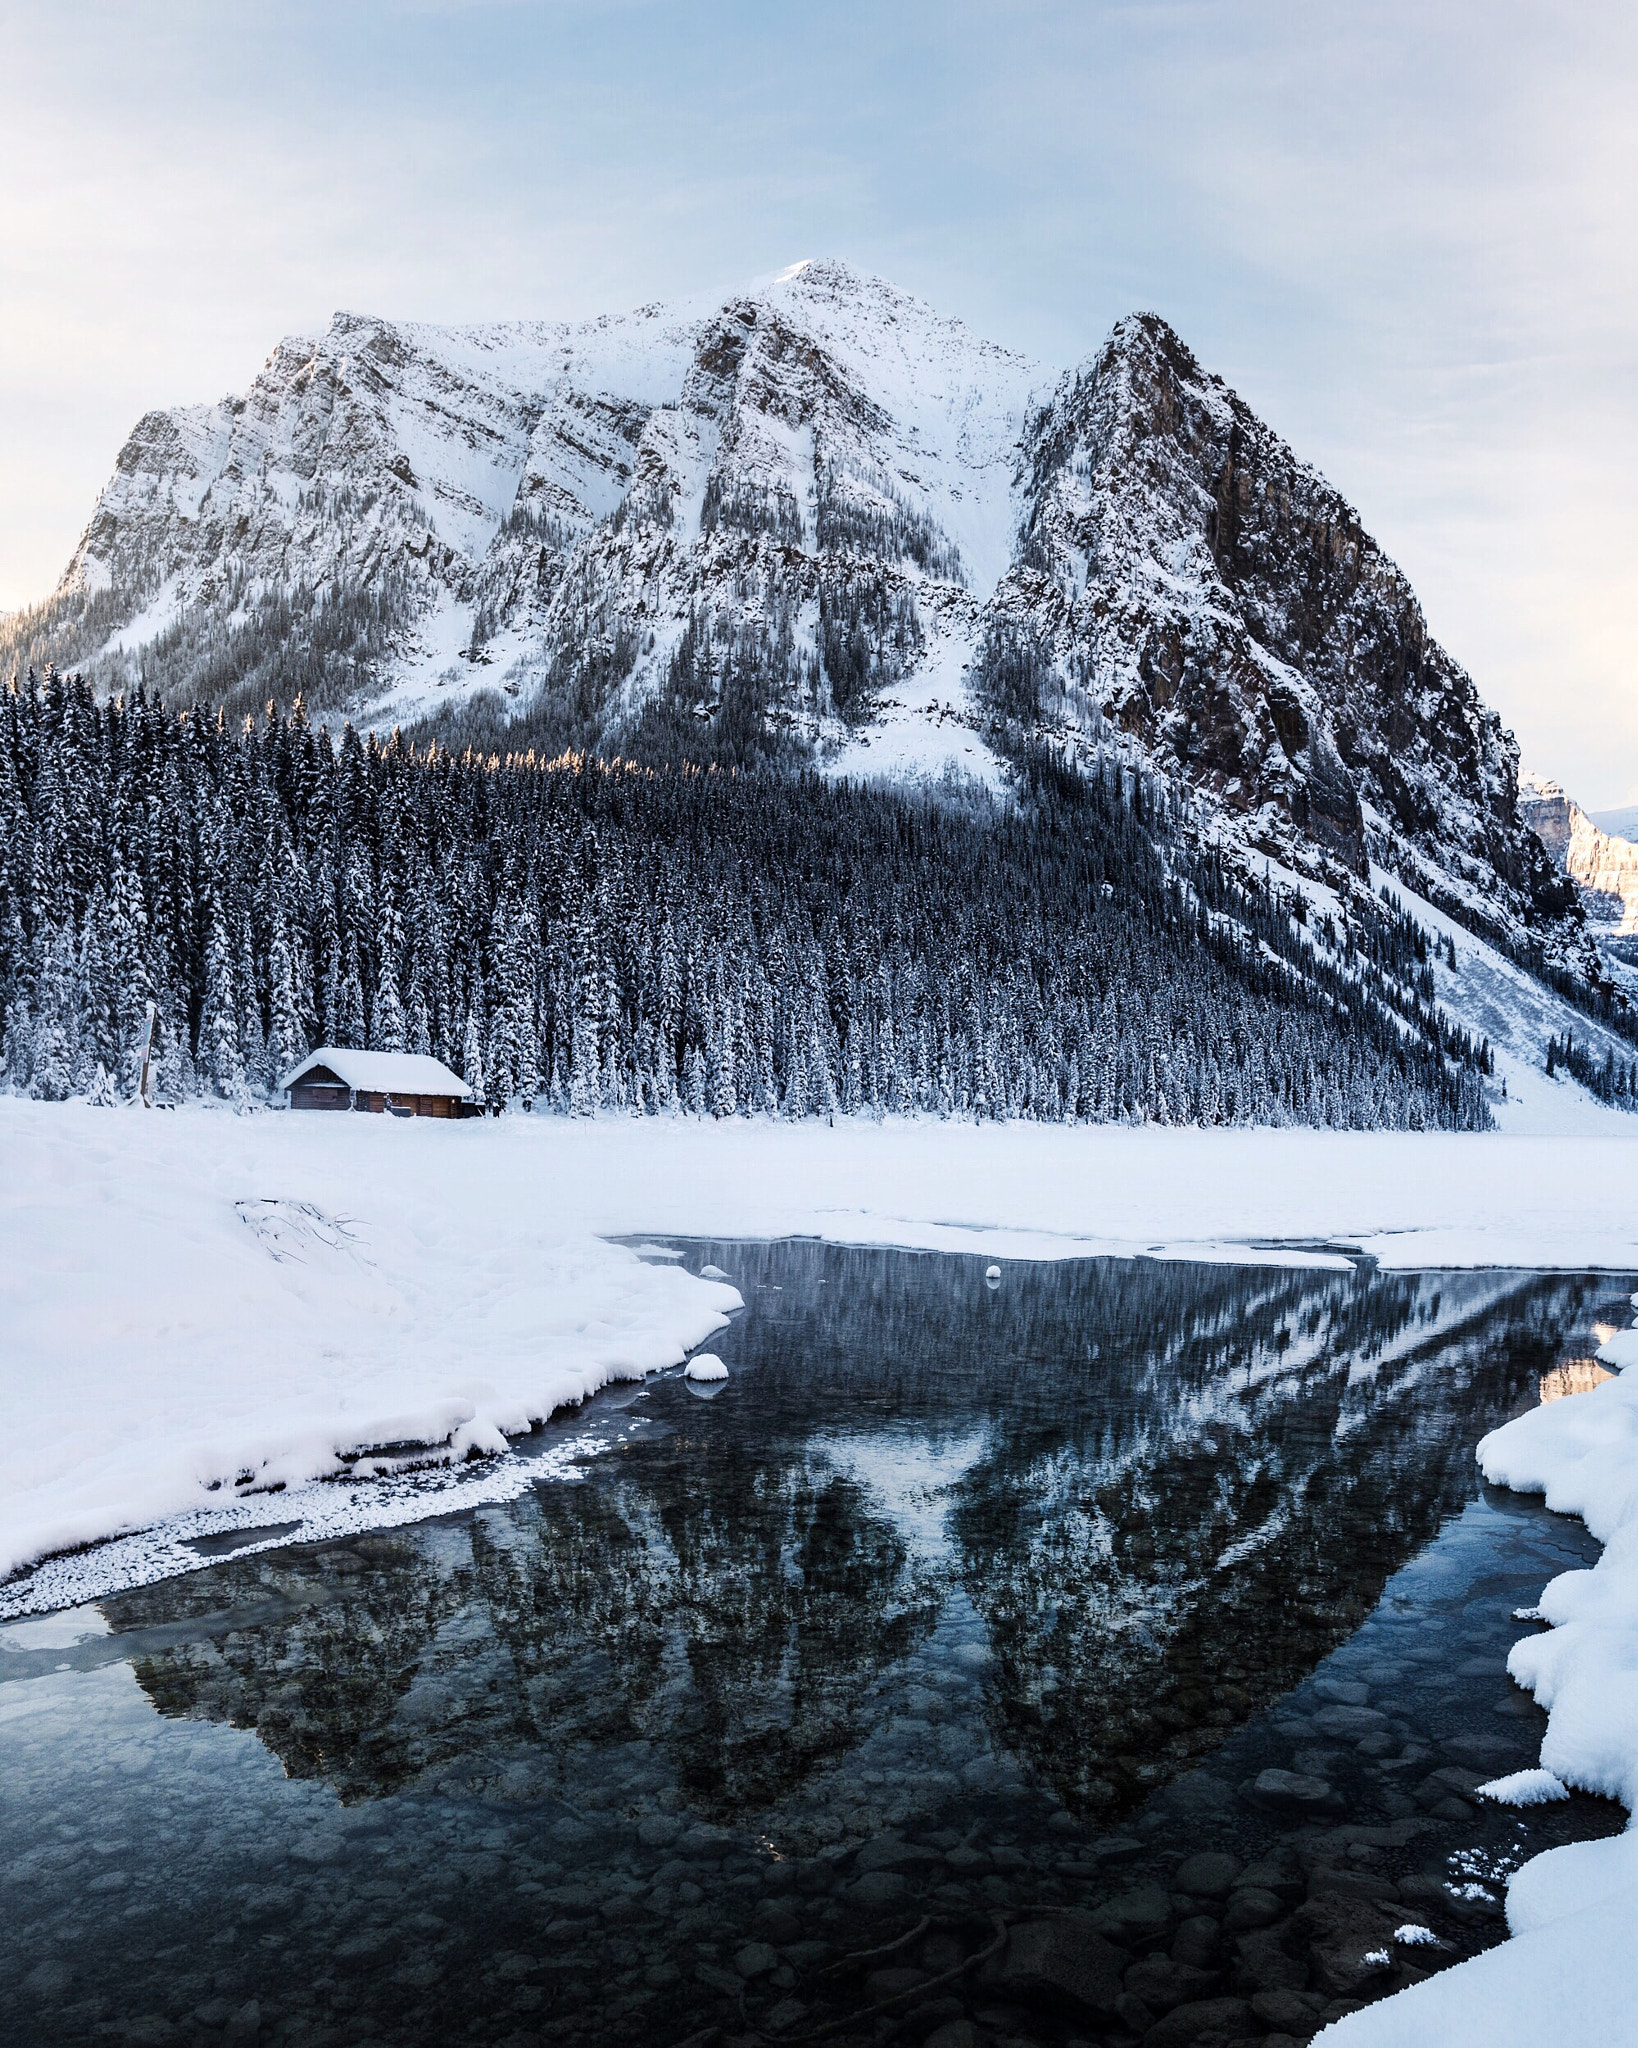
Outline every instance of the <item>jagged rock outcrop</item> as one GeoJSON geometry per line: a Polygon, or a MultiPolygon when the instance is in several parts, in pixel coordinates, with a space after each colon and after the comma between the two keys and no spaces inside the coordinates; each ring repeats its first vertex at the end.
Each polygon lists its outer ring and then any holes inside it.
{"type": "Polygon", "coordinates": [[[1432,638],[1409,582],[1365,531],[1357,513],[1194,357],[1165,322],[1146,314],[1122,322],[1095,361],[1065,379],[1025,431],[1019,548],[991,606],[991,617],[1047,654],[1059,715],[1098,738],[1106,727],[1138,740],[1148,758],[1208,794],[1272,853],[1288,855],[1294,832],[1362,876],[1370,859],[1406,870],[1406,880],[1475,907],[1501,894],[1519,916],[1553,918],[1566,910],[1566,894],[1517,814],[1517,747],[1464,672],[1432,638]]]}
{"type": "Polygon", "coordinates": [[[41,608],[0,623],[0,664],[76,664],[107,689],[145,679],[173,699],[209,698],[239,712],[304,694],[309,710],[510,748],[586,746],[669,759],[822,758],[922,772],[994,758],[1025,735],[1071,751],[1111,751],[1183,787],[1230,843],[1353,887],[1374,861],[1465,918],[1597,977],[1573,890],[1519,816],[1515,744],[1429,631],[1411,588],[1346,504],[1151,314],[1123,320],[1094,359],[1058,381],[879,280],[817,262],[715,306],[639,311],[589,323],[440,328],[339,314],[323,338],[281,343],[245,397],[146,417],[129,440],[59,589],[41,608]]]}
{"type": "Polygon", "coordinates": [[[1575,883],[1588,921],[1603,939],[1638,938],[1638,845],[1602,830],[1553,780],[1527,774],[1520,783],[1521,813],[1555,862],[1575,883]]]}

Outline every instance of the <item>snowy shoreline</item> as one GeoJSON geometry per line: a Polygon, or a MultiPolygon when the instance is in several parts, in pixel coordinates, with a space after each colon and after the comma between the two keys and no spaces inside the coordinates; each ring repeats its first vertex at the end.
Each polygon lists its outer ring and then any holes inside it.
{"type": "MultiPolygon", "coordinates": [[[[1508,1659],[1508,1673],[1549,1712],[1535,1787],[1558,1781],[1638,1811],[1638,1374],[1622,1371],[1616,1379],[1516,1418],[1483,1438],[1476,1453],[1486,1480],[1515,1491],[1541,1494],[1550,1510],[1580,1518],[1605,1549],[1594,1567],[1562,1573],[1544,1588],[1535,1614],[1548,1628],[1517,1641],[1508,1659]]],[[[1638,1831],[1630,1820],[1624,1834],[1554,1848],[1522,1865],[1507,1885],[1508,1942],[1323,2030],[1316,2040],[1342,2048],[1537,2048],[1544,2041],[1598,2045],[1638,2039],[1638,1831]]],[[[1620,1332],[1601,1347],[1598,1357],[1619,1369],[1638,1363],[1638,1327],[1620,1332]]]]}
{"type": "MultiPolygon", "coordinates": [[[[642,1236],[792,1237],[1029,1259],[1121,1255],[1343,1266],[1359,1255],[1396,1269],[1497,1266],[1638,1270],[1638,1219],[1628,1209],[1638,1136],[1515,1137],[851,1121],[844,1124],[525,1117],[473,1124],[230,1112],[205,1105],[169,1114],[6,1099],[0,1108],[0,1572],[180,1516],[271,1520],[279,1486],[382,1473],[403,1462],[492,1450],[608,1383],[676,1365],[720,1327],[739,1295],[609,1241],[642,1236]]],[[[16,1577],[0,1585],[0,1612],[17,1611],[26,1594],[16,1577]]]]}
{"type": "MultiPolygon", "coordinates": [[[[639,1256],[616,1237],[793,1237],[1029,1259],[1114,1255],[1345,1265],[1361,1255],[1398,1270],[1501,1266],[1638,1271],[1638,1215],[1629,1208],[1638,1134],[1544,1137],[859,1122],[843,1125],[527,1119],[458,1124],[186,1110],[170,1115],[0,1099],[0,1572],[0,1618],[49,1609],[207,1561],[178,1546],[209,1532],[299,1521],[277,1543],[436,1515],[519,1492],[588,1447],[570,1431],[544,1462],[507,1454],[508,1439],[609,1383],[677,1365],[740,1305],[734,1288],[639,1256]],[[428,1455],[446,1461],[429,1479],[394,1469],[428,1455]],[[463,1466],[468,1446],[505,1454],[463,1466]]],[[[1486,1476],[1581,1517],[1607,1548],[1597,1568],[1555,1579],[1540,1603],[1553,1629],[1516,1645],[1509,1668],[1551,1711],[1542,1763],[1567,1782],[1638,1805],[1638,1372],[1505,1425],[1479,1448],[1486,1476]]],[[[1542,2040],[1617,2041],[1638,2005],[1631,1927],[1638,1895],[1638,1834],[1539,1857],[1513,1877],[1507,1908],[1515,1940],[1325,2030],[1340,2048],[1502,2048],[1542,2040]]],[[[1637,1330],[1604,1347],[1613,1364],[1638,1363],[1637,1330]]]]}

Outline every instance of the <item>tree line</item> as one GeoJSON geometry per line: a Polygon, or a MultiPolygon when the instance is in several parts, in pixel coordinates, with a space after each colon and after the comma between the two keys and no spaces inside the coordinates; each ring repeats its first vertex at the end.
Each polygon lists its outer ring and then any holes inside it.
{"type": "Polygon", "coordinates": [[[883,1114],[1406,1128],[1483,1126],[1486,1050],[1431,1007],[1402,922],[1314,939],[1280,896],[1172,832],[1163,793],[1118,770],[1087,777],[1026,754],[1012,800],[950,799],[798,775],[444,750],[313,727],[300,708],[238,723],[202,709],[175,713],[141,691],[99,704],[82,680],[46,672],[0,689],[0,1081],[42,1099],[133,1093],[146,1002],[157,1004],[159,1097],[266,1100],[289,1067],[319,1044],[430,1052],[466,1077],[492,1107],[701,1116],[883,1114]]]}
{"type": "Polygon", "coordinates": [[[1553,1078],[1561,1067],[1598,1098],[1608,1104],[1629,1111],[1638,1111],[1638,1061],[1618,1061],[1612,1050],[1607,1050],[1602,1059],[1575,1039],[1573,1031],[1567,1029],[1562,1036],[1555,1034],[1549,1038],[1545,1056],[1545,1072],[1553,1078]]]}

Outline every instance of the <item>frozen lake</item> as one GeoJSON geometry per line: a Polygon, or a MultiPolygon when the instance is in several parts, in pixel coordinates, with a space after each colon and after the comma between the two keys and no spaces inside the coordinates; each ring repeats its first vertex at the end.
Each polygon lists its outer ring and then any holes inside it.
{"type": "Polygon", "coordinates": [[[1337,2013],[1502,1938],[1499,1879],[1542,1847],[1623,1827],[1621,1809],[1584,1796],[1519,1810],[1473,1797],[1479,1782],[1534,1764],[1545,1717],[1505,1676],[1505,1656],[1547,1578],[1598,1555],[1582,1526],[1479,1483],[1472,1447],[1496,1423],[1589,1377],[1594,1324],[1624,1325],[1632,1279],[1491,1272],[1410,1274],[1087,1260],[1037,1266],[816,1244],[674,1243],[688,1269],[725,1271],[748,1306],[712,1345],[729,1377],[616,1388],[522,1449],[552,1453],[572,1428],[606,1446],[565,1479],[462,1516],[251,1555],[0,1633],[0,2040],[33,2044],[660,2043],[772,2040],[1197,2044],[1305,2036],[1337,2013]]]}

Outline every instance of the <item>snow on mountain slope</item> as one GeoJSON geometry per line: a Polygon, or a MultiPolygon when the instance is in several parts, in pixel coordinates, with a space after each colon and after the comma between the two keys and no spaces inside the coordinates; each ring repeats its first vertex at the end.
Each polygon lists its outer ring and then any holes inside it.
{"type": "Polygon", "coordinates": [[[843,265],[800,265],[762,295],[774,317],[809,337],[858,392],[866,393],[882,411],[875,454],[891,463],[890,488],[918,505],[957,549],[967,583],[982,594],[992,588],[1010,561],[1014,541],[1013,474],[1024,409],[1042,373],[1026,359],[971,335],[965,327],[879,280],[861,280],[843,265]]]}
{"type": "Polygon", "coordinates": [[[950,599],[992,585],[1011,554],[1014,451],[1036,370],[888,285],[834,264],[806,264],[717,307],[651,308],[589,323],[446,328],[338,314],[323,338],[281,343],[243,400],[147,416],[130,437],[57,594],[6,628],[13,656],[78,663],[109,687],[144,676],[175,692],[254,705],[264,694],[401,720],[499,685],[509,713],[548,697],[568,738],[601,739],[642,705],[693,625],[683,694],[707,726],[752,666],[767,710],[815,730],[912,667],[927,628],[950,599]]]}
{"type": "Polygon", "coordinates": [[[954,608],[934,624],[924,656],[911,674],[878,700],[872,720],[852,728],[823,762],[833,775],[906,784],[936,782],[948,775],[975,782],[996,793],[1006,787],[1006,767],[970,700],[969,676],[977,645],[973,625],[976,607],[954,608]]]}
{"type": "Polygon", "coordinates": [[[394,631],[410,646],[412,629],[446,597],[468,601],[467,640],[473,575],[512,506],[532,458],[568,502],[579,480],[589,501],[581,520],[602,516],[607,498],[592,437],[580,436],[582,480],[573,460],[552,462],[550,427],[575,393],[616,389],[622,408],[642,414],[676,395],[687,366],[689,329],[652,308],[579,328],[543,323],[449,330],[338,313],[322,339],[282,342],[242,400],[145,417],[128,441],[49,611],[71,621],[81,599],[76,659],[118,681],[147,669],[194,690],[229,685],[292,614],[338,611],[330,636],[355,696],[372,678],[349,663],[372,651],[389,664],[394,631]],[[113,605],[136,615],[100,641],[95,630],[113,605]]]}
{"type": "Polygon", "coordinates": [[[1592,812],[1588,814],[1595,826],[1611,836],[1638,843],[1638,805],[1628,805],[1611,809],[1592,812]]]}
{"type": "Polygon", "coordinates": [[[1387,887],[1432,938],[1455,953],[1455,961],[1435,949],[1431,963],[1438,1003],[1449,1017],[1492,1046],[1497,1072],[1487,1094],[1497,1127],[1516,1136],[1599,1136],[1638,1139],[1638,1121],[1629,1112],[1604,1104],[1562,1070],[1550,1077],[1545,1070],[1548,1039],[1570,1035],[1601,1060],[1607,1053],[1625,1064],[1638,1056],[1638,1047],[1572,1006],[1543,983],[1455,919],[1405,889],[1401,882],[1377,869],[1372,877],[1378,887],[1387,887]]]}

